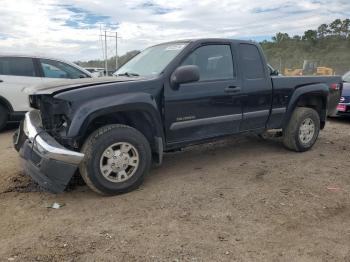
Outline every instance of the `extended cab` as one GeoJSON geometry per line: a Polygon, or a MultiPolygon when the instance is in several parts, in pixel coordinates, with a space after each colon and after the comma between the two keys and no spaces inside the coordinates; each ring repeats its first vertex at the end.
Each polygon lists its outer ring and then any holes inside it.
{"type": "Polygon", "coordinates": [[[261,134],[270,129],[280,130],[284,144],[289,149],[300,152],[310,149],[317,139],[320,129],[324,128],[328,111],[334,111],[338,103],[342,87],[341,77],[294,77],[272,76],[260,46],[252,42],[247,41],[220,39],[203,39],[171,42],[147,48],[122,67],[114,74],[118,77],[46,84],[28,98],[34,110],[26,114],[25,120],[14,138],[14,143],[21,156],[26,172],[41,185],[53,192],[62,192],[77,169],[89,187],[99,193],[111,195],[131,191],[141,184],[153,161],[160,164],[165,152],[228,135],[249,132],[261,134]]]}

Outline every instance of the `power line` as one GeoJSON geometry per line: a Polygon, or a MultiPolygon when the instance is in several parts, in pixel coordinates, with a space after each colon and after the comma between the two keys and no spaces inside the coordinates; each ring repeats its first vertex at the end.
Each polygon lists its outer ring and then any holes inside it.
{"type": "Polygon", "coordinates": [[[114,42],[113,39],[115,40],[115,46],[114,44],[115,52],[115,65],[117,70],[119,65],[118,62],[118,37],[118,32],[114,32],[106,30],[105,29],[102,33],[102,30],[100,26],[100,37],[99,35],[101,42],[103,55],[105,63],[105,75],[108,75],[108,56],[109,52],[108,47],[108,41],[110,44],[111,40],[114,42]]]}

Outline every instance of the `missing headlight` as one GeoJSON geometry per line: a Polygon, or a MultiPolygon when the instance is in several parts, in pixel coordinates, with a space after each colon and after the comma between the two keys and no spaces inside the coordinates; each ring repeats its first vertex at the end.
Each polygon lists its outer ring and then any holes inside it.
{"type": "Polygon", "coordinates": [[[40,109],[40,96],[38,95],[29,95],[29,103],[30,107],[37,109],[40,109]]]}

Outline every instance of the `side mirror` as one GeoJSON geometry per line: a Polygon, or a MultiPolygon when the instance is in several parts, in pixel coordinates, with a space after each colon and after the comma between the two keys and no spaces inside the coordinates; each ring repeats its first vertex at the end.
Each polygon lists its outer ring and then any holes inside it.
{"type": "Polygon", "coordinates": [[[272,71],[271,71],[270,75],[275,76],[279,76],[280,74],[278,70],[274,70],[272,71]]]}
{"type": "Polygon", "coordinates": [[[186,66],[181,66],[176,69],[171,76],[170,80],[172,87],[177,88],[178,88],[180,84],[195,82],[199,80],[200,78],[200,74],[198,66],[194,65],[184,65],[186,66]]]}

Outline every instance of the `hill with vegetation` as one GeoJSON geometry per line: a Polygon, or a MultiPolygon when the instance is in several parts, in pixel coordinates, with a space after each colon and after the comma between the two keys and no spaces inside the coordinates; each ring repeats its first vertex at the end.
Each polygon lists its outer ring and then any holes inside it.
{"type": "Polygon", "coordinates": [[[317,61],[318,65],[333,68],[336,74],[342,74],[350,70],[350,19],[341,20],[337,19],[329,24],[323,24],[318,27],[317,30],[306,30],[302,36],[298,35],[291,36],[286,33],[279,32],[273,37],[271,41],[264,41],[260,43],[262,46],[269,62],[273,67],[283,72],[285,68],[302,68],[304,60],[317,61]]]}

